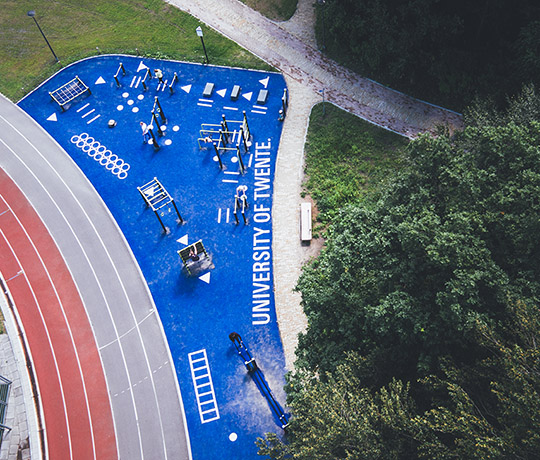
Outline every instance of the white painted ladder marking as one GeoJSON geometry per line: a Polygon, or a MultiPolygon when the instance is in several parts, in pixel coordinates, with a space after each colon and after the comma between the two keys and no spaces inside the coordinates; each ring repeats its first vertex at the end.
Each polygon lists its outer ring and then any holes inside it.
{"type": "Polygon", "coordinates": [[[188,354],[192,378],[195,390],[201,423],[207,423],[216,420],[220,418],[219,412],[214,390],[206,352],[205,348],[188,354]]]}

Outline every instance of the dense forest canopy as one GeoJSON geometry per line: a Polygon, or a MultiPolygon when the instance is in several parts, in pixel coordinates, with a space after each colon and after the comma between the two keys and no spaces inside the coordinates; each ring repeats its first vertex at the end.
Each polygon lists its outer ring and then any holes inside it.
{"type": "Polygon", "coordinates": [[[540,2],[533,0],[458,0],[454,1],[428,0],[326,0],[319,8],[318,39],[332,57],[364,75],[412,95],[461,111],[477,96],[490,96],[500,103],[508,96],[516,94],[524,83],[540,83],[540,2]]]}
{"type": "Polygon", "coordinates": [[[531,85],[511,101],[508,111],[502,114],[486,103],[473,105],[466,115],[466,129],[452,137],[442,133],[437,139],[426,135],[408,145],[406,164],[382,189],[361,202],[344,207],[330,225],[326,247],[318,258],[305,268],[298,285],[308,319],[308,331],[300,337],[296,372],[289,379],[288,396],[294,417],[288,430],[288,446],[272,435],[260,442],[261,452],[273,458],[324,459],[363,459],[538,458],[540,419],[540,264],[540,120],[540,99],[531,85]]]}

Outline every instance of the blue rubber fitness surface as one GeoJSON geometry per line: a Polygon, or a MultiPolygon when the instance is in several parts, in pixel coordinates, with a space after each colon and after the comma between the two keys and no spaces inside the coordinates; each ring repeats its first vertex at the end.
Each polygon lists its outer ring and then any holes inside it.
{"type": "Polygon", "coordinates": [[[281,432],[281,424],[263,393],[250,375],[229,336],[232,331],[240,334],[278,402],[284,403],[284,357],[276,320],[273,295],[271,209],[274,170],[282,123],[277,119],[286,83],[280,74],[123,56],[98,56],[66,67],[21,101],[19,105],[50,133],[69,154],[96,188],[121,228],[141,268],[160,314],[174,361],[183,400],[194,459],[258,459],[254,440],[268,431],[281,432]],[[208,254],[193,265],[189,275],[177,251],[200,240],[208,254]],[[153,200],[160,190],[155,177],[174,201],[183,222],[179,219],[172,202],[156,211],[168,232],[163,231],[157,216],[142,197],[153,200]],[[197,140],[208,136],[218,143],[223,114],[230,134],[227,145],[231,150],[222,151],[222,170],[212,143],[197,140]],[[239,186],[247,186],[247,226],[240,213],[238,225],[233,215],[235,193],[239,186]],[[144,142],[140,121],[150,125],[159,147],[144,142]],[[245,114],[251,138],[246,152],[240,133],[245,114]],[[163,72],[163,84],[146,74],[157,68],[163,72]],[[235,84],[241,88],[238,98],[230,98],[235,84]],[[150,190],[141,194],[137,188],[150,183],[150,190]],[[61,94],[63,107],[50,96],[61,94]],[[241,158],[240,162],[235,148],[238,142],[241,158]],[[156,95],[161,109],[159,113],[155,101],[156,95]],[[169,89],[176,72],[178,78],[169,89]]]}

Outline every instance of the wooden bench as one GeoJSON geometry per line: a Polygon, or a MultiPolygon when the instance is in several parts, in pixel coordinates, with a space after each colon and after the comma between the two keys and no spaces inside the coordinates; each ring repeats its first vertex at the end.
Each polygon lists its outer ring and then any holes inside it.
{"type": "Polygon", "coordinates": [[[258,94],[257,100],[257,104],[265,104],[268,96],[268,90],[264,89],[261,89],[258,94]]]}
{"type": "Polygon", "coordinates": [[[301,237],[301,241],[310,241],[312,238],[312,207],[310,202],[304,202],[306,203],[301,203],[300,212],[301,210],[300,229],[301,237]]]}
{"type": "Polygon", "coordinates": [[[237,100],[240,94],[241,88],[239,85],[234,85],[231,94],[231,100],[237,100]]]}
{"type": "Polygon", "coordinates": [[[203,93],[203,96],[206,97],[211,97],[212,94],[214,89],[214,83],[206,83],[203,93]]]}

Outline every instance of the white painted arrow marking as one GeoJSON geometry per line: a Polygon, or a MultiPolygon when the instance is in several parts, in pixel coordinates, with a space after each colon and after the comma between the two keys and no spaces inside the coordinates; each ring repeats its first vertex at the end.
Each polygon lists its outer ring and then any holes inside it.
{"type": "Polygon", "coordinates": [[[221,96],[221,97],[225,97],[227,90],[225,89],[220,90],[215,92],[221,96]]]}
{"type": "Polygon", "coordinates": [[[207,273],[199,277],[200,280],[208,284],[210,283],[210,272],[207,273]]]}
{"type": "Polygon", "coordinates": [[[269,80],[269,77],[267,77],[264,79],[258,81],[266,88],[268,84],[269,80]]]}
{"type": "Polygon", "coordinates": [[[248,100],[249,101],[250,101],[253,93],[251,92],[249,92],[242,95],[242,96],[248,100]]]}
{"type": "Polygon", "coordinates": [[[147,66],[141,61],[138,67],[137,72],[139,72],[139,71],[144,69],[148,69],[148,66],[147,66]]]}
{"type": "Polygon", "coordinates": [[[185,91],[187,93],[189,93],[191,89],[192,85],[185,85],[187,86],[182,86],[181,89],[185,91]]]}
{"type": "Polygon", "coordinates": [[[57,117],[56,113],[54,113],[48,117],[47,120],[50,121],[55,121],[55,122],[57,121],[57,117]]]}
{"type": "Polygon", "coordinates": [[[187,246],[188,244],[188,236],[187,234],[182,237],[178,239],[177,240],[178,243],[182,244],[187,246]]]}
{"type": "Polygon", "coordinates": [[[96,85],[99,84],[103,84],[107,82],[103,79],[104,78],[100,76],[96,81],[95,83],[96,85]]]}

